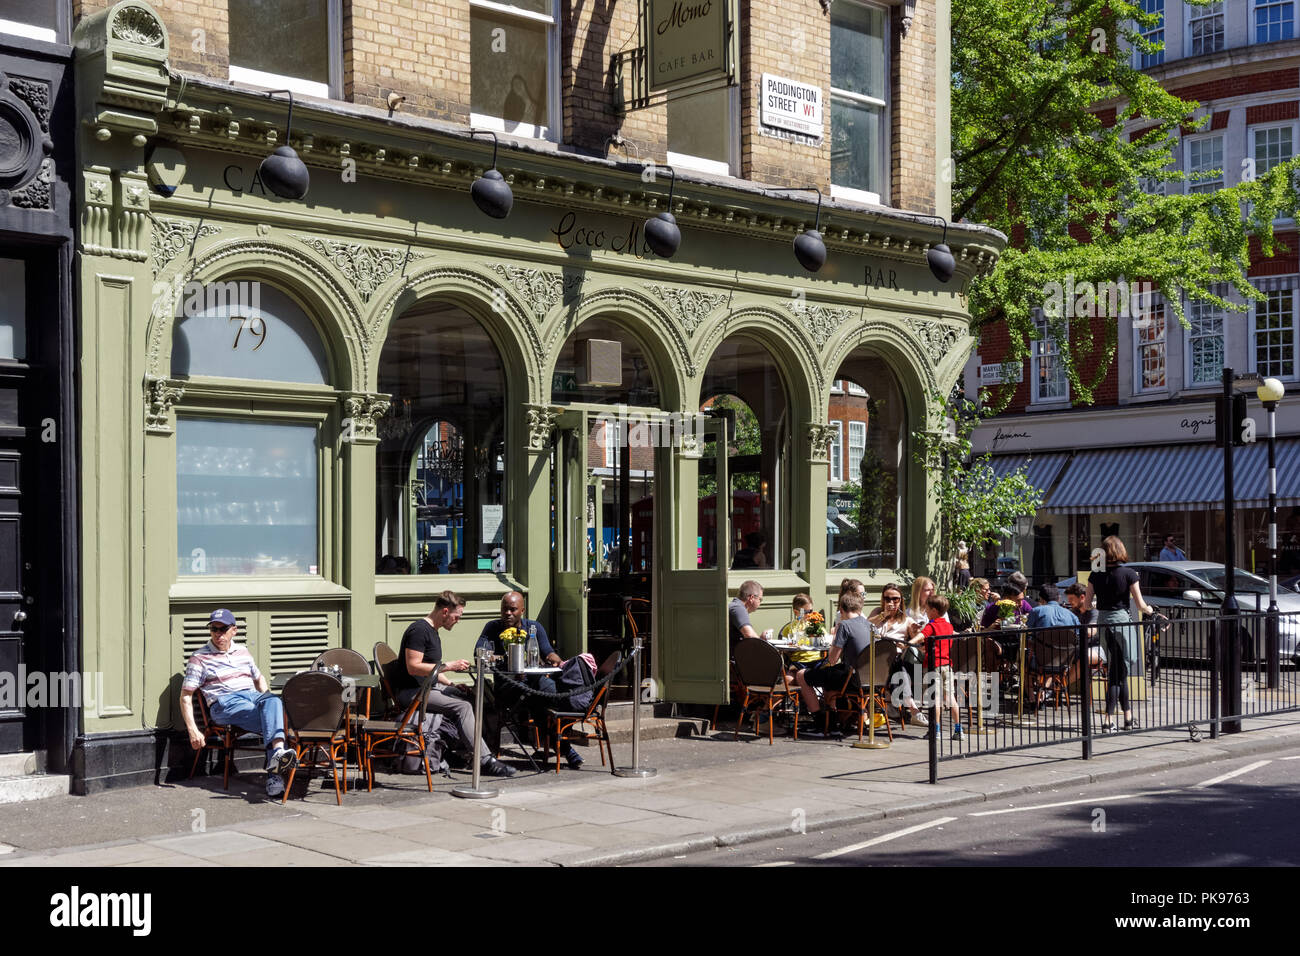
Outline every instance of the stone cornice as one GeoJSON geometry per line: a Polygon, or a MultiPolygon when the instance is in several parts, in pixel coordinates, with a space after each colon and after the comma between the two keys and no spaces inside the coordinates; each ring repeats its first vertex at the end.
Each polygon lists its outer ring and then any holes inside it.
{"type": "MultiPolygon", "coordinates": [[[[336,102],[298,101],[291,143],[310,167],[337,172],[345,158],[355,161],[359,176],[465,191],[490,161],[491,144],[469,139],[468,129],[430,120],[388,116],[369,108],[336,102]]],[[[631,209],[648,216],[662,210],[667,191],[665,182],[643,183],[640,164],[616,162],[506,138],[497,163],[519,199],[564,208],[626,215],[631,209]]],[[[172,99],[158,115],[159,141],[261,158],[281,140],[283,116],[263,95],[200,78],[187,78],[183,102],[172,99]]],[[[729,235],[768,239],[793,237],[813,225],[815,204],[802,198],[765,195],[763,185],[741,180],[705,179],[683,170],[678,175],[672,211],[684,225],[729,235]]],[[[821,229],[829,249],[924,266],[926,251],[941,239],[942,227],[930,217],[884,208],[874,209],[824,200],[821,229]]],[[[998,231],[982,226],[950,224],[947,237],[964,278],[990,271],[1007,240],[998,231]]],[[[172,89],[173,97],[182,90],[177,82],[172,89]]]]}

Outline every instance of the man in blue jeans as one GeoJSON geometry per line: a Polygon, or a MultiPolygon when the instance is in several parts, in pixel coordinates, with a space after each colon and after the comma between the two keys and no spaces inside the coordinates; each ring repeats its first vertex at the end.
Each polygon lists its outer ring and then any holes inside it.
{"type": "Polygon", "coordinates": [[[245,646],[233,644],[237,633],[236,619],[229,609],[218,609],[210,615],[209,627],[210,640],[188,661],[179,702],[191,745],[196,751],[204,745],[204,735],[195,724],[192,699],[195,689],[203,694],[213,721],[219,724],[234,725],[250,732],[259,732],[266,744],[267,764],[266,792],[269,798],[284,794],[285,784],[284,776],[298,764],[296,754],[285,746],[283,706],[279,698],[270,692],[267,682],[245,646]]]}

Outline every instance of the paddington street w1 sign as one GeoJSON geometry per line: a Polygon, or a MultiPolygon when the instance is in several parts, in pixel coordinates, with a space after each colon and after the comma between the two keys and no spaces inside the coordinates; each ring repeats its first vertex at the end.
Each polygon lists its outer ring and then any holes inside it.
{"type": "Polygon", "coordinates": [[[763,126],[778,128],[818,138],[823,134],[822,92],[818,87],[770,74],[764,73],[761,78],[760,121],[763,126]]]}
{"type": "Polygon", "coordinates": [[[728,10],[733,0],[644,0],[643,22],[647,37],[650,91],[659,91],[703,82],[713,78],[725,78],[729,75],[728,36],[729,21],[728,10]]]}

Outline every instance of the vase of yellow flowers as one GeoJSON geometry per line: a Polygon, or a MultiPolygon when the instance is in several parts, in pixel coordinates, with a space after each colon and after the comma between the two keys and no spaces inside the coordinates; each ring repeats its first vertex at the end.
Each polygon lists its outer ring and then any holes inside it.
{"type": "Polygon", "coordinates": [[[516,672],[524,671],[525,663],[527,634],[521,628],[507,628],[501,632],[500,637],[505,648],[509,670],[516,672]]]}

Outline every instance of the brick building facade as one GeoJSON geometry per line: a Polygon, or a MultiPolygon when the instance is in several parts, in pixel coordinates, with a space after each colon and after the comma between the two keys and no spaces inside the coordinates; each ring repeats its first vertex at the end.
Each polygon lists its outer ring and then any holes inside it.
{"type": "MultiPolygon", "coordinates": [[[[1120,317],[1116,353],[1087,408],[1074,403],[1056,357],[1057,345],[1049,336],[1035,342],[1006,411],[976,432],[978,450],[992,452],[1000,469],[1027,462],[1047,497],[1031,535],[1003,542],[1004,552],[1023,557],[1031,578],[1065,577],[1088,565],[1087,556],[1105,533],[1118,529],[1134,558],[1154,558],[1168,533],[1193,560],[1223,560],[1222,467],[1205,443],[1213,439],[1214,405],[1224,367],[1281,379],[1289,391],[1277,414],[1282,462],[1300,437],[1300,419],[1294,395],[1300,382],[1296,351],[1300,336],[1300,237],[1290,221],[1275,223],[1278,249],[1267,259],[1253,240],[1248,277],[1267,298],[1258,303],[1228,295],[1246,309],[1232,312],[1185,300],[1189,327],[1183,329],[1157,295],[1147,324],[1120,317]],[[1209,475],[1198,484],[1174,480],[1187,471],[1209,475]]],[[[1153,5],[1162,15],[1163,54],[1133,54],[1134,62],[1173,94],[1199,103],[1199,113],[1210,120],[1201,130],[1184,129],[1173,151],[1176,168],[1194,178],[1160,188],[1203,191],[1231,185],[1294,156],[1300,145],[1300,43],[1294,31],[1295,3],[1215,3],[1198,6],[1170,0],[1153,5]]],[[[1238,565],[1263,571],[1267,564],[1263,442],[1247,449],[1237,469],[1239,500],[1238,565]]],[[[986,328],[965,375],[967,391],[1002,379],[1001,361],[1010,350],[1004,327],[986,328]]],[[[1300,572],[1299,494],[1284,481],[1280,491],[1283,571],[1300,572]]],[[[1101,361],[1095,355],[1082,361],[1081,376],[1092,382],[1101,361]]],[[[1252,411],[1261,439],[1267,432],[1266,418],[1251,393],[1252,411]]],[[[1141,137],[1150,127],[1139,118],[1129,124],[1129,138],[1141,137]]],[[[1094,342],[1105,341],[1105,319],[1093,319],[1094,342]]],[[[1087,240],[1083,227],[1071,226],[1072,235],[1087,240]]]]}

